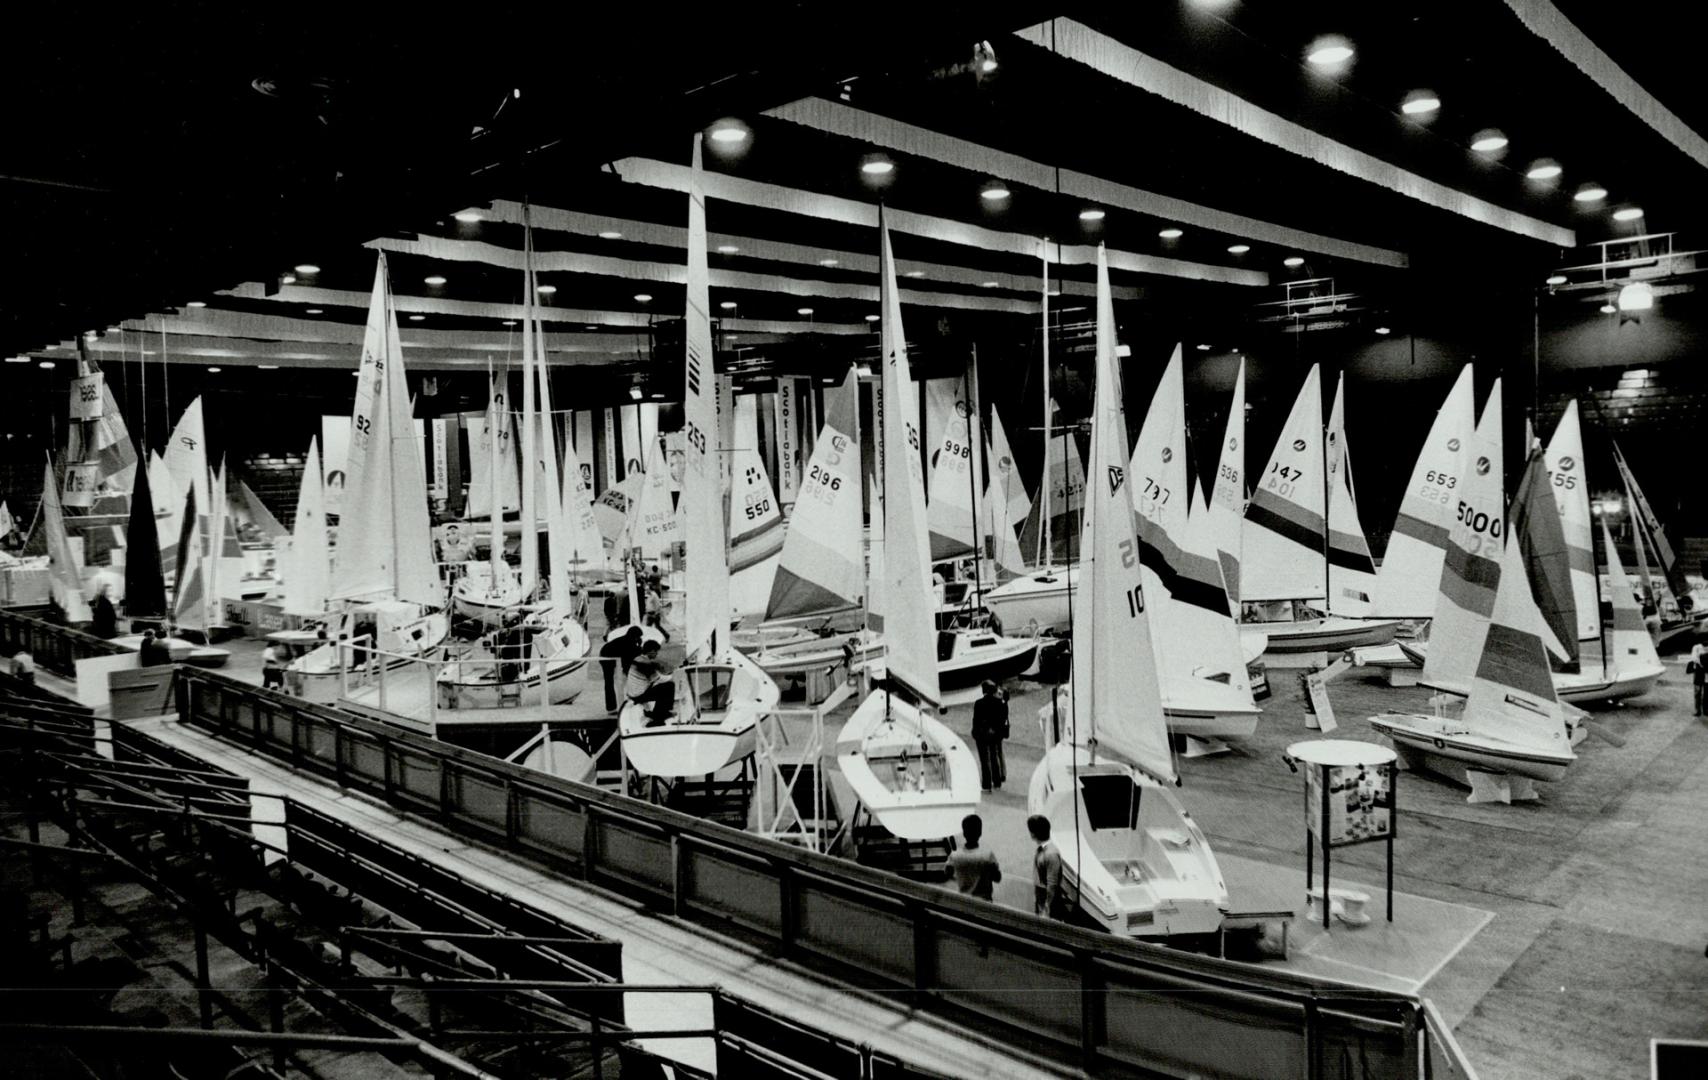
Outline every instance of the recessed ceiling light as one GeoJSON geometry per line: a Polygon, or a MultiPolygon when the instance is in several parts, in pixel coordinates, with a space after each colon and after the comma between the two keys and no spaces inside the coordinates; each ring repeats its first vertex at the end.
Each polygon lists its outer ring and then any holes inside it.
{"type": "Polygon", "coordinates": [[[819,265],[826,267],[834,267],[839,265],[839,260],[835,258],[827,258],[819,260],[819,265]]]}
{"type": "Polygon", "coordinates": [[[1106,217],[1106,211],[1099,208],[1087,208],[1079,212],[1079,220],[1088,222],[1101,221],[1106,217]]]}
{"type": "Polygon", "coordinates": [[[869,314],[864,317],[866,322],[877,322],[880,317],[878,314],[869,314]]]}
{"type": "Polygon", "coordinates": [[[410,314],[408,317],[409,321],[416,321],[414,322],[424,321],[426,316],[422,314],[410,314]]]}
{"type": "Polygon", "coordinates": [[[1602,314],[1612,314],[1618,310],[1613,303],[1604,303],[1599,309],[1602,314]]]}
{"type": "Polygon", "coordinates": [[[608,230],[598,233],[599,239],[610,240],[621,239],[623,234],[617,231],[608,230]]]}
{"type": "Polygon", "coordinates": [[[1562,168],[1555,160],[1544,158],[1533,162],[1526,174],[1528,179],[1536,181],[1545,181],[1558,178],[1563,172],[1562,168]]]}
{"type": "Polygon", "coordinates": [[[999,282],[994,280],[980,282],[980,287],[985,288],[993,288],[998,287],[999,282]]]}
{"type": "Polygon", "coordinates": [[[865,175],[877,177],[885,176],[893,172],[895,167],[893,162],[881,156],[870,156],[862,162],[861,170],[865,175]]]}
{"type": "Polygon", "coordinates": [[[6,358],[5,362],[15,364],[26,364],[31,362],[30,358],[26,356],[13,356],[6,358]]]}
{"type": "Polygon", "coordinates": [[[360,368],[349,373],[354,377],[359,377],[361,373],[360,368]]]}
{"type": "Polygon", "coordinates": [[[1613,212],[1613,218],[1618,221],[1631,221],[1643,217],[1643,210],[1639,207],[1630,206],[1621,208],[1613,212]]]}
{"type": "Polygon", "coordinates": [[[1305,260],[1301,257],[1297,256],[1292,256],[1283,260],[1284,267],[1294,268],[1302,266],[1305,260]]]}
{"type": "Polygon", "coordinates": [[[640,293],[634,295],[634,300],[640,303],[647,303],[651,302],[653,298],[651,294],[640,293]]]}
{"type": "Polygon", "coordinates": [[[597,331],[601,329],[600,324],[584,324],[584,329],[590,331],[597,331]]]}
{"type": "Polygon", "coordinates": [[[640,401],[643,396],[643,391],[637,386],[631,386],[628,392],[632,400],[640,401]]]}
{"type": "Polygon", "coordinates": [[[1566,275],[1560,274],[1556,274],[1547,278],[1545,283],[1550,286],[1555,286],[1567,283],[1568,279],[1566,275]]]}
{"type": "Polygon", "coordinates": [[[470,224],[477,223],[483,220],[483,215],[479,212],[471,209],[458,212],[454,215],[456,221],[466,224],[470,224]]]}
{"type": "Polygon", "coordinates": [[[93,330],[89,330],[84,333],[85,340],[95,340],[100,336],[100,332],[93,330]]]}
{"type": "Polygon", "coordinates": [[[1346,63],[1354,54],[1354,50],[1347,39],[1338,35],[1328,35],[1317,39],[1311,44],[1307,52],[1307,61],[1320,68],[1332,68],[1346,63]]]}
{"type": "Polygon", "coordinates": [[[1591,182],[1581,185],[1572,198],[1579,202],[1595,202],[1606,198],[1608,191],[1599,184],[1591,182]]]}
{"type": "Polygon", "coordinates": [[[310,315],[320,315],[324,313],[324,309],[318,308],[310,308],[305,310],[305,314],[310,315]]]}
{"type": "Polygon", "coordinates": [[[909,278],[923,278],[925,275],[925,271],[921,270],[912,270],[905,273],[905,276],[909,278]]]}
{"type": "Polygon", "coordinates": [[[1176,227],[1169,227],[1159,231],[1158,236],[1163,239],[1168,240],[1174,240],[1180,238],[1183,234],[1183,230],[1176,227]]]}
{"type": "Polygon", "coordinates": [[[311,276],[320,273],[320,267],[314,264],[304,263],[295,266],[294,269],[298,275],[311,276]]]}
{"type": "Polygon", "coordinates": [[[1469,146],[1473,151],[1481,153],[1492,153],[1508,146],[1508,138],[1499,130],[1490,128],[1479,131],[1469,146]]]}
{"type": "Polygon", "coordinates": [[[291,273],[281,274],[280,281],[282,285],[287,285],[294,284],[297,280],[296,274],[291,273]]]}
{"type": "Polygon", "coordinates": [[[432,287],[437,287],[445,285],[448,280],[442,275],[435,274],[427,276],[423,279],[425,284],[432,287]]]}
{"type": "Polygon", "coordinates": [[[1387,335],[1391,333],[1390,327],[1384,326],[1378,326],[1374,328],[1374,332],[1379,335],[1387,335]]]}
{"type": "Polygon", "coordinates": [[[981,198],[993,202],[1005,200],[1010,197],[1010,192],[1006,185],[997,180],[991,180],[981,190],[981,198]]]}
{"type": "Polygon", "coordinates": [[[198,300],[189,302],[185,305],[190,308],[196,308],[198,309],[207,307],[207,302],[198,300]]]}
{"type": "Polygon", "coordinates": [[[1246,244],[1235,244],[1230,246],[1226,249],[1230,254],[1239,255],[1249,252],[1250,246],[1246,244]]]}
{"type": "Polygon", "coordinates": [[[210,373],[218,373],[222,371],[221,366],[207,366],[206,371],[210,373]]]}
{"type": "Polygon", "coordinates": [[[1402,112],[1408,115],[1423,115],[1433,113],[1439,110],[1441,103],[1437,94],[1431,90],[1420,89],[1409,92],[1401,104],[1402,112]]]}
{"type": "Polygon", "coordinates": [[[266,364],[258,365],[259,370],[279,370],[279,365],[266,364]]]}
{"type": "Polygon", "coordinates": [[[732,254],[737,252],[741,249],[735,245],[720,245],[715,249],[722,254],[732,254]]]}
{"type": "Polygon", "coordinates": [[[502,321],[502,325],[508,327],[513,327],[517,325],[517,320],[510,319],[502,321]]]}
{"type": "Polygon", "coordinates": [[[797,314],[803,316],[810,316],[814,314],[814,309],[810,307],[797,308],[797,314]]]}
{"type": "Polygon", "coordinates": [[[549,284],[541,284],[536,287],[536,292],[541,295],[554,295],[557,291],[557,286],[549,284]]]}
{"type": "Polygon", "coordinates": [[[733,301],[724,301],[719,304],[719,307],[723,310],[734,310],[737,306],[737,302],[733,301]]]}
{"type": "Polygon", "coordinates": [[[55,368],[55,362],[51,360],[43,360],[39,362],[38,367],[45,370],[51,370],[55,368]]]}
{"type": "Polygon", "coordinates": [[[1198,351],[1209,351],[1212,346],[1206,343],[1200,343],[1195,346],[1198,351]]]}
{"type": "Polygon", "coordinates": [[[711,131],[710,138],[715,142],[730,145],[742,142],[748,137],[747,129],[732,122],[726,122],[716,127],[711,131]]]}

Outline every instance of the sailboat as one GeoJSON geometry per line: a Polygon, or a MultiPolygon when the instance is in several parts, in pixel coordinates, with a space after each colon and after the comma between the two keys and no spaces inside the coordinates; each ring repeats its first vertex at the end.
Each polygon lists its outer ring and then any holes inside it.
{"type": "Polygon", "coordinates": [[[302,687],[302,695],[310,701],[335,701],[342,691],[345,643],[364,636],[376,662],[392,668],[428,655],[444,641],[449,631],[442,587],[432,553],[426,486],[414,433],[399,331],[389,286],[386,256],[382,251],[378,258],[362,352],[345,474],[344,499],[329,601],[342,604],[332,640],[289,663],[286,680],[302,687]]]}
{"type": "MultiPolygon", "coordinates": [[[[1470,677],[1469,693],[1457,714],[1432,715],[1386,713],[1370,717],[1372,727],[1391,741],[1408,763],[1461,779],[1473,787],[1472,801],[1485,800],[1480,773],[1517,777],[1520,781],[1508,798],[1529,795],[1524,780],[1557,781],[1575,759],[1565,719],[1551,679],[1543,627],[1530,594],[1520,544],[1484,529],[1478,534],[1486,543],[1469,557],[1477,568],[1474,588],[1492,592],[1492,604],[1486,615],[1469,615],[1479,626],[1476,662],[1470,677]]],[[[1467,482],[1467,490],[1480,487],[1498,499],[1498,488],[1467,482]]]]}
{"type": "Polygon", "coordinates": [[[66,624],[88,623],[92,617],[89,605],[83,594],[83,567],[67,532],[61,494],[50,458],[45,468],[40,527],[44,530],[50,570],[50,584],[52,600],[59,607],[66,624]]]}
{"type": "Polygon", "coordinates": [[[785,523],[779,507],[779,501],[758,448],[757,396],[743,395],[734,399],[734,416],[730,429],[734,445],[730,448],[729,533],[730,589],[733,609],[742,619],[762,612],[768,601],[785,538],[785,523]]]}
{"type": "Polygon", "coordinates": [[[562,511],[551,384],[542,327],[536,316],[532,234],[525,216],[525,252],[523,344],[522,479],[520,531],[521,563],[516,602],[499,619],[503,622],[523,618],[521,655],[506,658],[495,636],[472,648],[452,648],[449,663],[439,669],[436,678],[442,706],[452,709],[490,709],[532,696],[550,704],[568,703],[584,688],[579,676],[586,665],[591,642],[577,618],[569,573],[569,535],[562,511]],[[527,606],[520,603],[544,577],[547,603],[527,606]],[[543,574],[540,564],[539,524],[542,517],[546,525],[546,563],[543,574]]]}
{"type": "Polygon", "coordinates": [[[1166,731],[1151,622],[1154,610],[1133,545],[1134,475],[1128,470],[1127,441],[1117,367],[1114,317],[1104,248],[1098,247],[1096,384],[1091,436],[1091,490],[1087,492],[1080,553],[1087,589],[1074,609],[1073,720],[1035,768],[1027,798],[1030,811],[1047,817],[1061,856],[1064,892],[1077,896],[1080,913],[1111,933],[1139,937],[1212,932],[1220,927],[1229,902],[1225,882],[1206,838],[1170,790],[1178,780],[1166,731]]]}
{"type": "Polygon", "coordinates": [[[1245,510],[1239,596],[1248,611],[1261,613],[1254,621],[1267,634],[1269,652],[1338,652],[1358,646],[1377,645],[1393,640],[1398,621],[1364,618],[1371,606],[1365,586],[1369,560],[1344,464],[1344,433],[1324,428],[1319,367],[1311,366],[1267,466],[1245,510]],[[1321,604],[1322,614],[1299,617],[1301,605],[1321,604]]]}
{"type": "Polygon", "coordinates": [[[871,691],[845,723],[835,741],[838,765],[856,797],[879,825],[903,840],[933,840],[955,835],[964,816],[977,808],[980,790],[977,763],[965,742],[934,715],[942,701],[931,611],[921,600],[931,595],[926,515],[921,462],[915,450],[920,444],[915,393],[907,352],[889,233],[879,211],[883,414],[882,429],[884,483],[882,571],[873,585],[873,618],[888,646],[884,685],[871,691]]]}
{"type": "MultiPolygon", "coordinates": [[[[490,374],[488,407],[481,439],[488,479],[483,489],[490,520],[488,561],[466,563],[452,590],[452,610],[457,616],[487,625],[500,625],[506,613],[522,605],[525,598],[521,577],[511,569],[504,557],[504,496],[518,487],[516,459],[507,391],[507,373],[490,374]]],[[[524,526],[521,543],[526,544],[531,535],[524,526]]]]}
{"type": "Polygon", "coordinates": [[[1701,596],[1702,590],[1692,590],[1684,577],[1662,525],[1638,483],[1623,454],[1615,441],[1613,453],[1631,511],[1633,541],[1639,560],[1639,584],[1644,595],[1654,603],[1662,624],[1655,643],[1661,648],[1708,632],[1708,597],[1701,596]],[[1647,560],[1648,552],[1653,552],[1658,575],[1651,573],[1647,560]],[[1687,608],[1683,601],[1687,599],[1691,602],[1687,608]]]}
{"type": "MultiPolygon", "coordinates": [[[[201,542],[194,529],[184,529],[184,542],[176,546],[186,567],[178,575],[172,605],[168,605],[158,555],[160,549],[151,486],[145,470],[138,469],[130,502],[131,517],[127,532],[125,612],[130,620],[161,620],[156,633],[172,661],[210,668],[223,667],[230,657],[230,651],[208,644],[208,630],[213,624],[209,608],[211,598],[203,571],[206,565],[201,542]],[[178,635],[181,630],[195,631],[202,640],[198,643],[178,635]]],[[[114,637],[112,643],[140,651],[144,634],[137,632],[114,637]]],[[[193,488],[187,499],[187,516],[179,516],[179,522],[195,520],[193,488]]]]}
{"type": "Polygon", "coordinates": [[[857,377],[850,367],[840,393],[827,393],[825,419],[810,457],[783,540],[783,547],[761,625],[737,633],[754,644],[753,660],[773,678],[798,677],[846,663],[856,671],[869,659],[883,654],[882,638],[859,627],[866,590],[862,551],[861,441],[858,432],[857,377]]]}
{"type": "MultiPolygon", "coordinates": [[[[701,135],[695,135],[689,193],[684,365],[684,469],[682,479],[682,525],[686,535],[685,662],[673,675],[677,691],[673,716],[651,716],[646,705],[628,701],[618,713],[622,751],[639,774],[666,779],[705,776],[754,752],[757,720],[774,709],[780,692],[774,680],[730,644],[729,568],[722,489],[714,355],[710,324],[705,205],[701,183],[702,163],[701,135]]],[[[666,469],[652,479],[668,493],[666,469]]]]}

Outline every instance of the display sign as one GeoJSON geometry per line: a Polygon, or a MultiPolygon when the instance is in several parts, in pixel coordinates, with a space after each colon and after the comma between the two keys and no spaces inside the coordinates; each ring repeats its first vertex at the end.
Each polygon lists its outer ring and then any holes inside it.
{"type": "Polygon", "coordinates": [[[1307,823],[1310,833],[1327,846],[1338,846],[1388,838],[1392,827],[1393,806],[1388,765],[1307,766],[1308,803],[1307,823]],[[1326,829],[1322,811],[1325,777],[1327,802],[1326,829]]]}
{"type": "Polygon", "coordinates": [[[70,419],[83,421],[99,419],[103,414],[104,393],[103,373],[97,372],[72,379],[70,401],[70,419]]]}
{"type": "Polygon", "coordinates": [[[434,497],[444,501],[449,495],[448,479],[450,450],[448,442],[454,431],[447,420],[443,418],[436,418],[431,421],[432,461],[432,478],[430,490],[434,497]]]}
{"type": "Polygon", "coordinates": [[[778,444],[778,490],[780,505],[786,509],[794,504],[799,486],[801,442],[799,428],[798,378],[785,376],[777,378],[776,409],[776,421],[778,444]]]}
{"type": "Polygon", "coordinates": [[[76,463],[69,465],[65,473],[62,491],[62,505],[69,508],[88,508],[93,505],[100,485],[101,470],[97,463],[76,463]]]}
{"type": "Polygon", "coordinates": [[[1321,731],[1326,734],[1334,731],[1337,726],[1328,692],[1326,680],[1323,671],[1313,670],[1302,674],[1306,690],[1308,710],[1314,716],[1321,731]]]}
{"type": "Polygon", "coordinates": [[[603,412],[603,469],[605,481],[604,488],[608,491],[618,484],[617,458],[619,451],[616,440],[616,425],[615,408],[607,407],[603,412]]]}

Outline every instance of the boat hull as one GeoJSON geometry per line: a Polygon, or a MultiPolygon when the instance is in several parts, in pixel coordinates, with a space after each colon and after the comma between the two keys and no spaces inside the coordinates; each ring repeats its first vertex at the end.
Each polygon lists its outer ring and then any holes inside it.
{"type": "Polygon", "coordinates": [[[1370,620],[1335,617],[1319,619],[1256,623],[1268,637],[1267,653],[1277,654],[1324,651],[1332,653],[1343,652],[1353,648],[1384,645],[1393,641],[1399,625],[1399,620],[1370,620]]]}
{"type": "MultiPolygon", "coordinates": [[[[799,678],[811,673],[837,667],[849,659],[843,644],[849,637],[819,638],[815,636],[814,642],[791,648],[757,654],[752,659],[772,678],[799,678]]],[[[851,670],[857,672],[885,655],[886,647],[881,639],[861,642],[854,649],[851,670]]]]}
{"type": "Polygon", "coordinates": [[[1037,646],[1033,641],[999,637],[997,646],[977,647],[957,652],[950,659],[940,662],[938,669],[940,688],[945,691],[975,687],[987,679],[999,682],[1020,675],[1031,667],[1036,660],[1037,646]]]}
{"type": "Polygon", "coordinates": [[[934,716],[889,691],[875,690],[859,705],[838,734],[835,743],[838,765],[857,799],[886,830],[903,840],[935,840],[959,834],[962,819],[977,809],[980,795],[978,763],[964,741],[934,716]]]}
{"type": "Polygon", "coordinates": [[[1555,782],[1562,778],[1575,757],[1549,754],[1453,730],[1439,718],[1414,714],[1389,713],[1370,717],[1370,723],[1375,730],[1386,737],[1399,749],[1423,755],[1425,759],[1437,759],[1486,772],[1513,774],[1544,782],[1555,782]]]}
{"type": "MultiPolygon", "coordinates": [[[[532,704],[539,703],[540,679],[536,668],[523,678],[512,683],[499,683],[493,680],[441,677],[437,683],[440,708],[450,710],[496,709],[519,703],[532,704]]],[[[545,667],[547,701],[551,704],[566,704],[574,701],[585,687],[584,679],[578,677],[588,666],[584,657],[560,662],[547,661],[545,667]]]]}
{"type": "Polygon", "coordinates": [[[984,606],[998,616],[1005,628],[1017,631],[1067,630],[1071,622],[1070,592],[1077,584],[1077,568],[1036,572],[1009,582],[985,594],[984,606]]]}
{"type": "Polygon", "coordinates": [[[1652,691],[1665,671],[1661,668],[1653,668],[1628,674],[1618,671],[1613,679],[1608,679],[1598,673],[1592,673],[1588,676],[1558,673],[1553,676],[1556,695],[1560,700],[1574,703],[1622,700],[1642,696],[1652,691]]]}
{"type": "Polygon", "coordinates": [[[671,779],[706,776],[755,752],[758,720],[775,708],[780,693],[774,681],[743,654],[731,651],[717,664],[686,664],[673,676],[678,679],[677,716],[656,725],[649,725],[645,707],[633,702],[625,703],[618,714],[622,750],[632,767],[643,776],[671,779]],[[719,710],[689,710],[693,703],[692,695],[681,693],[681,686],[695,687],[700,679],[727,672],[730,676],[727,706],[719,710]]]}

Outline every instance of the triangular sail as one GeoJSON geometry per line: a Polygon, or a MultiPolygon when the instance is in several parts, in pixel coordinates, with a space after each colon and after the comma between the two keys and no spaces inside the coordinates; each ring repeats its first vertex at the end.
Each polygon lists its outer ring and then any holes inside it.
{"type": "Polygon", "coordinates": [[[1079,537],[1080,514],[1085,490],[1085,468],[1077,440],[1071,427],[1057,426],[1045,449],[1046,467],[1044,479],[1048,486],[1047,495],[1033,501],[1021,534],[1022,550],[1035,557],[1038,565],[1060,564],[1074,558],[1079,537]],[[1048,529],[1043,520],[1043,514],[1049,514],[1048,529]],[[1050,544],[1045,547],[1046,533],[1050,544]]]}
{"type": "MultiPolygon", "coordinates": [[[[749,589],[762,584],[761,596],[769,596],[770,576],[763,564],[778,554],[783,544],[784,524],[774,487],[759,450],[757,408],[758,400],[755,395],[744,395],[734,400],[734,419],[730,428],[732,440],[726,454],[731,463],[730,530],[731,574],[744,574],[749,589]]],[[[757,608],[738,607],[737,610],[752,611],[757,608]]],[[[774,573],[774,560],[769,568],[774,573]]]]}
{"type": "Polygon", "coordinates": [[[508,388],[508,373],[495,371],[489,374],[489,396],[486,412],[470,425],[470,473],[466,514],[473,519],[520,510],[520,485],[508,388]],[[496,503],[492,495],[495,491],[499,494],[496,503]]]}
{"type": "MultiPolygon", "coordinates": [[[[1550,482],[1544,452],[1538,445],[1531,448],[1529,459],[1511,504],[1509,528],[1522,553],[1531,592],[1541,617],[1544,644],[1561,662],[1575,662],[1578,658],[1579,623],[1570,571],[1572,560],[1563,528],[1563,517],[1555,503],[1555,493],[1560,490],[1550,482]]],[[[1593,619],[1599,637],[1599,608],[1593,619]]]]}
{"type": "Polygon", "coordinates": [[[1338,382],[1325,438],[1328,495],[1329,563],[1329,584],[1328,611],[1332,614],[1351,617],[1362,617],[1370,614],[1375,586],[1375,568],[1358,512],[1345,430],[1344,411],[1345,378],[1343,373],[1338,382]]]}
{"type": "MultiPolygon", "coordinates": [[[[863,530],[860,482],[861,457],[854,408],[858,398],[851,392],[826,396],[826,415],[800,487],[784,539],[780,562],[765,610],[765,619],[781,619],[828,613],[858,605],[865,591],[861,544],[863,530]]],[[[845,391],[857,388],[857,377],[851,367],[844,381],[845,391]]]]}
{"type": "Polygon", "coordinates": [[[1576,616],[1575,632],[1579,641],[1599,638],[1600,628],[1598,589],[1594,556],[1593,528],[1578,402],[1574,398],[1568,404],[1556,426],[1545,453],[1546,468],[1559,514],[1568,559],[1571,596],[1576,616]]]}
{"type": "Polygon", "coordinates": [[[83,401],[73,401],[66,459],[68,466],[79,464],[93,466],[88,482],[89,504],[96,514],[121,512],[122,501],[134,487],[138,458],[121,411],[97,363],[88,353],[87,343],[79,339],[78,377],[73,388],[74,395],[91,395],[100,401],[99,411],[91,418],[83,401]]]}
{"type": "Polygon", "coordinates": [[[326,609],[330,586],[331,570],[325,507],[324,480],[317,438],[311,437],[300,487],[284,592],[284,609],[289,614],[310,616],[322,614],[326,609]]]}
{"type": "Polygon", "coordinates": [[[240,479],[238,494],[249,521],[269,542],[290,534],[248,485],[248,484],[240,479]]]}
{"type": "Polygon", "coordinates": [[[1243,357],[1237,374],[1221,446],[1219,463],[1210,498],[1209,523],[1222,569],[1225,588],[1231,603],[1237,605],[1241,598],[1241,569],[1243,558],[1242,528],[1246,498],[1245,466],[1245,367],[1243,357]]]}
{"type": "Polygon", "coordinates": [[[1612,623],[1604,659],[1605,678],[1614,681],[1622,671],[1657,671],[1663,668],[1653,640],[1644,622],[1642,612],[1633,595],[1632,589],[1604,518],[1602,531],[1607,560],[1608,587],[1611,599],[1612,623]]]}
{"type": "Polygon", "coordinates": [[[125,608],[127,616],[134,618],[159,618],[166,614],[166,599],[156,518],[147,470],[135,469],[130,505],[125,564],[125,608]]]}
{"type": "Polygon", "coordinates": [[[16,527],[16,522],[5,501],[0,500],[0,539],[8,536],[16,527]]]}
{"type": "Polygon", "coordinates": [[[968,432],[973,425],[968,403],[956,395],[945,415],[939,420],[941,436],[931,453],[932,463],[930,477],[928,515],[930,534],[930,556],[934,562],[965,556],[974,552],[972,454],[973,439],[968,432]]]}
{"type": "Polygon", "coordinates": [[[378,259],[362,353],[352,425],[333,589],[334,599],[385,596],[429,606],[438,606],[444,600],[431,547],[431,534],[421,456],[416,446],[400,337],[389,286],[386,256],[382,251],[378,259]]]}
{"type": "Polygon", "coordinates": [[[42,505],[42,527],[45,533],[49,558],[51,594],[69,624],[87,622],[93,617],[82,591],[82,564],[72,546],[66,529],[60,493],[51,460],[45,466],[42,505]]]}
{"type": "MultiPolygon", "coordinates": [[[[721,475],[715,363],[709,312],[709,280],[705,204],[702,186],[702,135],[695,134],[689,188],[684,386],[684,466],[682,502],[684,514],[687,569],[685,648],[689,660],[711,660],[727,648],[731,613],[721,475]]],[[[668,476],[654,477],[655,484],[668,476]]]]}
{"type": "Polygon", "coordinates": [[[1319,600],[1325,597],[1327,586],[1325,567],[1325,488],[1321,386],[1318,366],[1311,366],[1264,472],[1258,479],[1245,513],[1240,593],[1242,600],[1319,600]]]}
{"type": "Polygon", "coordinates": [[[208,617],[209,585],[205,572],[206,562],[199,536],[197,503],[195,489],[190,486],[185,497],[185,509],[181,520],[172,611],[172,622],[176,628],[206,631],[211,624],[208,617]]]}
{"type": "MultiPolygon", "coordinates": [[[[1128,472],[1128,443],[1116,354],[1116,331],[1105,251],[1098,246],[1096,378],[1091,437],[1091,489],[1087,494],[1081,541],[1080,587],[1073,613],[1075,652],[1072,676],[1074,710],[1085,715],[1100,749],[1111,751],[1160,780],[1170,783],[1176,779],[1164,716],[1143,577],[1133,534],[1135,507],[1128,472]]],[[[1184,484],[1177,497],[1186,500],[1184,484]]]]}
{"type": "Polygon", "coordinates": [[[991,410],[989,440],[990,484],[995,485],[1000,483],[1006,508],[1006,522],[1011,528],[1025,521],[1031,507],[1031,501],[1026,491],[1013,455],[1010,443],[998,410],[993,406],[991,410]]]}
{"type": "Polygon", "coordinates": [[[1447,541],[1423,677],[1432,686],[1463,693],[1477,667],[1502,572],[1502,549],[1507,537],[1502,459],[1501,383],[1497,378],[1467,451],[1462,481],[1456,486],[1455,516],[1447,541]]]}
{"type": "Polygon", "coordinates": [[[891,451],[884,455],[884,532],[883,575],[877,590],[887,648],[888,679],[907,687],[926,704],[937,705],[940,695],[931,606],[924,600],[933,594],[927,550],[927,520],[919,445],[918,409],[907,351],[889,231],[880,216],[881,343],[884,405],[881,437],[891,451]]]}
{"type": "Polygon", "coordinates": [[[1676,577],[1676,557],[1661,523],[1639,485],[1616,441],[1613,445],[1614,458],[1625,488],[1634,524],[1642,529],[1657,559],[1659,570],[1674,591],[1686,591],[1684,583],[1676,577]]]}
{"type": "Polygon", "coordinates": [[[1460,487],[1466,482],[1462,463],[1476,431],[1472,367],[1464,366],[1434,420],[1409,478],[1378,574],[1374,615],[1392,618],[1428,618],[1433,613],[1460,487]]]}
{"type": "MultiPolygon", "coordinates": [[[[1000,582],[1025,574],[1027,568],[1022,548],[1012,524],[1014,520],[1008,499],[1013,486],[999,472],[994,474],[986,487],[980,507],[981,528],[985,544],[985,556],[991,560],[996,569],[996,577],[1000,582]]],[[[987,460],[995,462],[994,448],[987,443],[985,450],[987,460]]],[[[1008,466],[1012,473],[1012,462],[1008,466]]]]}
{"type": "Polygon", "coordinates": [[[176,488],[164,457],[158,454],[151,454],[146,472],[151,499],[155,506],[156,520],[156,534],[159,541],[159,563],[163,575],[175,572],[177,557],[177,544],[184,502],[183,493],[176,488]]]}
{"type": "Polygon", "coordinates": [[[194,489],[200,513],[210,513],[209,471],[202,400],[198,395],[187,407],[172,430],[164,454],[164,461],[172,480],[174,493],[180,501],[184,494],[194,489]]]}
{"type": "Polygon", "coordinates": [[[1530,601],[1520,544],[1502,544],[1496,538],[1486,557],[1500,561],[1494,571],[1499,583],[1493,591],[1493,604],[1481,634],[1461,723],[1472,733],[1507,743],[1569,757],[1571,752],[1562,711],[1557,700],[1534,603],[1530,601]]]}
{"type": "Polygon", "coordinates": [[[610,564],[599,527],[589,484],[592,471],[585,472],[571,440],[566,440],[564,446],[562,488],[563,511],[569,535],[568,559],[572,574],[593,577],[607,576],[610,564]]]}

